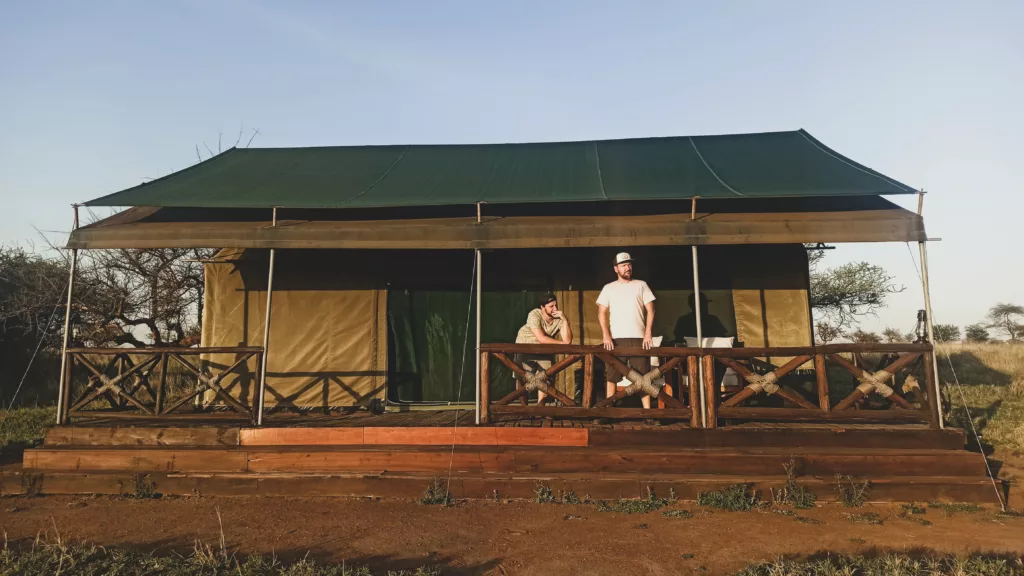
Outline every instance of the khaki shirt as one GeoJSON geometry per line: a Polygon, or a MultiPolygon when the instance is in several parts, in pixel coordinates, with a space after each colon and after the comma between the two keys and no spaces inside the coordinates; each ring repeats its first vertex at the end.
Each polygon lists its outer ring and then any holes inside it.
{"type": "Polygon", "coordinates": [[[528,315],[526,324],[520,328],[515,341],[518,344],[535,344],[539,343],[531,328],[538,328],[546,335],[553,338],[561,331],[563,324],[563,319],[554,317],[550,323],[546,322],[543,314],[541,310],[538,308],[532,310],[528,315]]]}

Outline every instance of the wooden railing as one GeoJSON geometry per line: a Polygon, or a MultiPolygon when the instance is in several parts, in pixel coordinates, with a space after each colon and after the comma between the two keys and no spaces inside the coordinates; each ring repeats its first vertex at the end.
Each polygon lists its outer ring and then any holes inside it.
{"type": "Polygon", "coordinates": [[[72,417],[156,418],[165,419],[202,416],[243,418],[255,423],[259,389],[255,372],[250,372],[254,392],[251,406],[241,402],[225,389],[227,376],[242,377],[242,370],[251,359],[259,366],[264,350],[259,347],[223,347],[189,348],[154,347],[150,348],[71,348],[67,350],[67,368],[62,386],[64,391],[61,414],[63,423],[68,423],[72,417]],[[233,363],[225,368],[203,366],[195,358],[206,354],[234,354],[233,363]],[[208,391],[213,391],[214,402],[196,406],[196,398],[208,391]],[[175,372],[185,384],[174,387],[174,398],[169,397],[171,389],[169,376],[175,372]]]}
{"type": "Polygon", "coordinates": [[[939,404],[934,398],[933,358],[930,344],[845,344],[805,347],[747,348],[617,348],[610,353],[599,346],[500,344],[481,345],[481,419],[486,422],[497,416],[520,416],[687,419],[692,427],[717,428],[721,420],[852,422],[927,422],[937,428],[939,404]],[[649,356],[661,358],[660,374],[666,376],[666,385],[657,396],[662,409],[621,408],[614,405],[630,393],[620,388],[613,397],[605,398],[603,381],[599,401],[595,401],[594,380],[596,359],[625,373],[624,357],[649,356]],[[562,406],[530,405],[525,382],[531,381],[535,389],[540,379],[534,373],[527,379],[527,369],[509,358],[516,354],[565,355],[545,372],[548,395],[562,406]],[[585,367],[580,402],[553,388],[554,376],[582,359],[585,367]],[[491,401],[491,363],[493,358],[517,375],[516,390],[495,401],[491,401]],[[729,372],[735,375],[733,384],[724,376],[729,372]],[[671,395],[670,387],[675,386],[679,400],[671,395]]]}
{"type": "Polygon", "coordinates": [[[489,422],[492,415],[546,416],[564,418],[582,417],[599,418],[649,418],[689,420],[694,427],[698,425],[700,414],[693,406],[699,406],[698,349],[662,347],[649,349],[620,347],[610,351],[598,346],[514,344],[482,344],[481,349],[481,422],[489,422]],[[635,408],[615,407],[614,403],[628,396],[627,390],[619,390],[610,398],[604,398],[604,382],[600,383],[601,399],[596,401],[594,390],[594,371],[596,359],[613,366],[624,375],[630,372],[627,363],[629,357],[657,357],[663,360],[647,374],[655,378],[664,377],[666,381],[687,382],[684,390],[680,390],[678,398],[672,395],[669,387],[662,388],[657,398],[660,408],[635,408]],[[562,406],[528,405],[527,369],[510,358],[516,354],[541,355],[565,355],[564,359],[552,364],[545,372],[547,384],[547,400],[556,399],[562,406]],[[557,390],[553,383],[557,374],[580,361],[583,362],[583,385],[580,403],[557,390]],[[490,398],[491,386],[491,358],[515,373],[516,390],[493,402],[490,398]]]}

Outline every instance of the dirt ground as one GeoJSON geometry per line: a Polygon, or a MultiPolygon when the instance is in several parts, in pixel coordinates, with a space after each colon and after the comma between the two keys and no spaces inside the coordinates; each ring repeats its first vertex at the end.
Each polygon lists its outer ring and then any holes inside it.
{"type": "Polygon", "coordinates": [[[231,552],[275,554],[284,560],[308,555],[319,560],[367,564],[377,570],[411,568],[427,564],[443,566],[445,574],[728,574],[751,562],[824,551],[854,553],[880,549],[905,550],[924,547],[955,554],[976,551],[1024,554],[1024,518],[996,519],[991,512],[948,514],[932,508],[920,516],[933,524],[929,527],[900,517],[899,505],[875,505],[851,510],[831,503],[796,514],[813,520],[807,523],[769,511],[735,512],[704,512],[693,503],[678,503],[670,508],[694,511],[693,518],[664,517],[659,511],[641,515],[603,512],[591,505],[538,504],[531,502],[465,502],[449,508],[421,505],[413,501],[322,498],[166,498],[155,500],[134,500],[109,497],[0,498],[0,525],[10,543],[27,543],[41,534],[103,545],[117,545],[161,553],[190,553],[196,540],[219,547],[222,521],[224,541],[231,552]],[[881,525],[854,523],[843,514],[877,512],[883,521],[881,525]]]}

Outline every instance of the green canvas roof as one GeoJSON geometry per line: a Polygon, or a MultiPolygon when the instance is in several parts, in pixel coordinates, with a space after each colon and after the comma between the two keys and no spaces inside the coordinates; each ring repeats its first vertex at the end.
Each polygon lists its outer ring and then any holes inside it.
{"type": "Polygon", "coordinates": [[[470,145],[410,145],[232,149],[174,174],[87,202],[87,206],[218,207],[282,207],[301,208],[376,207],[584,201],[677,199],[695,197],[714,198],[875,195],[912,193],[916,190],[847,158],[823,145],[803,130],[787,132],[708,136],[691,136],[570,142],[470,145]]]}

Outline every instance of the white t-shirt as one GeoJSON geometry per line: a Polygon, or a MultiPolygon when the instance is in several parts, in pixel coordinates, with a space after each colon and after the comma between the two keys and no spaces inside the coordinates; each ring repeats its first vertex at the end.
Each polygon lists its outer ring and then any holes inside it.
{"type": "Polygon", "coordinates": [[[598,304],[609,308],[610,322],[609,327],[613,339],[628,338],[643,338],[646,330],[646,310],[645,305],[655,300],[654,296],[645,281],[633,279],[627,282],[614,281],[604,286],[597,300],[598,304]]]}

